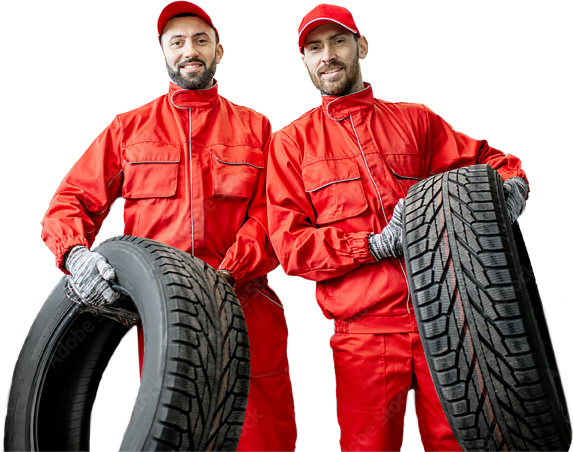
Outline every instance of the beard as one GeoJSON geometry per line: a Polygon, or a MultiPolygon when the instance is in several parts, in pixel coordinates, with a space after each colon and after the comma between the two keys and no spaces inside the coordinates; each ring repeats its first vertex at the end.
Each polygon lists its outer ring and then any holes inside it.
{"type": "Polygon", "coordinates": [[[211,64],[207,66],[206,62],[198,58],[189,59],[177,64],[175,68],[173,68],[166,62],[166,66],[169,76],[173,82],[182,88],[188,90],[198,90],[207,88],[211,83],[216,72],[217,62],[216,64],[217,54],[216,52],[215,56],[211,64]],[[187,74],[182,74],[180,70],[184,65],[191,62],[197,62],[202,63],[203,69],[199,73],[187,74]]]}
{"type": "Polygon", "coordinates": [[[340,61],[336,60],[326,65],[320,67],[321,72],[326,71],[330,68],[336,67],[340,67],[344,69],[347,74],[339,80],[328,81],[313,73],[311,73],[307,66],[307,71],[314,85],[323,95],[338,96],[342,96],[348,94],[360,78],[359,52],[357,49],[356,54],[348,66],[340,61]]]}

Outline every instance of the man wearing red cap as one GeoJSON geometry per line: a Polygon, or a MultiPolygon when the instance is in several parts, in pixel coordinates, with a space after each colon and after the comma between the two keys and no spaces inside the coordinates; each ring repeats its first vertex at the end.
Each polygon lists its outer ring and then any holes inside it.
{"type": "Polygon", "coordinates": [[[390,451],[400,450],[407,393],[413,387],[422,441],[426,450],[460,450],[446,419],[435,390],[424,355],[410,299],[402,253],[401,210],[408,188],[419,180],[458,167],[484,162],[497,169],[505,181],[510,217],[514,220],[524,209],[528,186],[519,160],[455,131],[442,119],[424,105],[385,102],[374,98],[371,85],[363,82],[359,61],[368,55],[368,41],[360,33],[350,12],[343,7],[321,4],[305,16],[299,28],[299,47],[312,82],[322,93],[322,106],[311,110],[273,136],[270,149],[267,187],[271,241],[286,273],[317,281],[317,299],[326,317],[335,320],[335,335],[331,338],[337,385],[337,407],[342,450],[390,451]]]}
{"type": "MultiPolygon", "coordinates": [[[[53,198],[43,221],[43,238],[56,257],[57,264],[68,276],[68,286],[87,304],[105,304],[113,302],[118,296],[107,282],[114,278],[114,271],[100,254],[89,250],[113,201],[119,197],[125,198],[125,234],[153,239],[181,249],[215,267],[234,287],[243,307],[249,332],[251,359],[251,383],[246,416],[241,433],[238,450],[292,451],[295,447],[296,431],[293,400],[286,353],[287,329],[282,304],[267,284],[267,273],[279,265],[268,239],[265,182],[265,167],[271,127],[266,117],[247,108],[235,105],[218,95],[214,74],[223,54],[218,33],[208,15],[200,7],[185,1],[177,1],[165,7],[158,20],[159,39],[172,83],[167,94],[139,108],[117,116],[94,142],[66,176],[53,198]]],[[[140,357],[144,342],[140,335],[140,357]]]]}

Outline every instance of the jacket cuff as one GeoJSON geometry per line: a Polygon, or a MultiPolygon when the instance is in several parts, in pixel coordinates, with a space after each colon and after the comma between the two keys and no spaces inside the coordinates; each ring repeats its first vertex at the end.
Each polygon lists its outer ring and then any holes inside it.
{"type": "Polygon", "coordinates": [[[221,263],[217,269],[217,270],[226,271],[231,275],[235,282],[236,285],[238,281],[241,281],[242,275],[238,262],[234,261],[230,257],[226,256],[221,263]]]}
{"type": "Polygon", "coordinates": [[[359,233],[349,234],[352,255],[360,261],[360,263],[372,263],[376,262],[376,260],[370,249],[369,240],[370,232],[361,232],[359,233]]]}
{"type": "Polygon", "coordinates": [[[71,274],[64,268],[64,257],[67,251],[74,246],[81,245],[85,246],[89,249],[89,245],[85,237],[81,236],[65,236],[57,243],[56,248],[57,250],[55,255],[56,257],[56,266],[66,275],[71,274]]]}

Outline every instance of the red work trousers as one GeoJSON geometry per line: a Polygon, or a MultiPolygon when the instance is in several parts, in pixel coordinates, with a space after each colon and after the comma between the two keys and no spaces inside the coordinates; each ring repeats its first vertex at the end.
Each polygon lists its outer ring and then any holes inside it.
{"type": "Polygon", "coordinates": [[[277,296],[268,286],[260,288],[247,283],[246,287],[238,289],[236,292],[244,312],[249,336],[251,360],[251,375],[248,402],[244,423],[237,451],[294,451],[297,433],[296,429],[293,398],[287,356],[287,328],[283,308],[277,296]]]}
{"type": "MultiPolygon", "coordinates": [[[[268,287],[252,282],[235,291],[241,303],[247,325],[250,346],[251,368],[250,388],[245,418],[237,451],[294,451],[297,433],[294,412],[294,404],[287,357],[287,339],[288,333],[283,308],[276,294],[268,287]]],[[[142,368],[144,344],[142,330],[138,323],[138,334],[140,365],[140,373],[142,368]]]]}
{"type": "Polygon", "coordinates": [[[331,339],[335,365],[338,420],[341,428],[341,451],[399,451],[402,443],[405,410],[408,391],[413,388],[415,392],[415,405],[422,442],[426,451],[461,451],[445,416],[434,387],[418,333],[362,334],[337,332],[331,339]]]}

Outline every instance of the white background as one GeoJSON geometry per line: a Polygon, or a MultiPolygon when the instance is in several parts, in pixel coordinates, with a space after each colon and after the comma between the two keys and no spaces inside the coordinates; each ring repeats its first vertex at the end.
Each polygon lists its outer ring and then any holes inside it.
{"type": "MultiPolygon", "coordinates": [[[[360,29],[370,42],[370,53],[362,65],[364,80],[372,83],[375,96],[384,100],[425,103],[460,131],[520,157],[531,184],[531,195],[521,224],[536,274],[569,403],[573,403],[573,365],[570,359],[572,302],[571,278],[573,244],[570,231],[573,101],[571,7],[568,1],[477,1],[364,1],[342,4],[350,8],[360,29]]],[[[34,317],[61,276],[50,253],[40,239],[40,222],[58,183],[91,142],[115,116],[152,100],[167,91],[168,79],[156,34],[156,21],[165,1],[36,1],[1,3],[1,167],[2,219],[0,223],[2,308],[0,319],[1,374],[0,379],[0,419],[4,419],[13,366],[34,317]]],[[[276,131],[321,101],[301,62],[296,43],[299,21],[317,3],[299,0],[285,1],[203,1],[199,4],[207,10],[219,30],[225,53],[217,72],[221,94],[237,104],[246,105],[267,115],[276,131]]],[[[279,269],[271,274],[271,284],[283,300],[290,332],[289,352],[299,434],[298,451],[338,450],[338,432],[332,359],[329,341],[334,325],[323,317],[314,298],[314,283],[287,276],[279,269]]],[[[138,386],[135,342],[132,334],[113,359],[94,408],[93,450],[117,450],[138,386]]],[[[411,399],[407,415],[403,450],[422,450],[411,399]]],[[[123,233],[121,204],[116,203],[96,242],[123,233]]]]}

